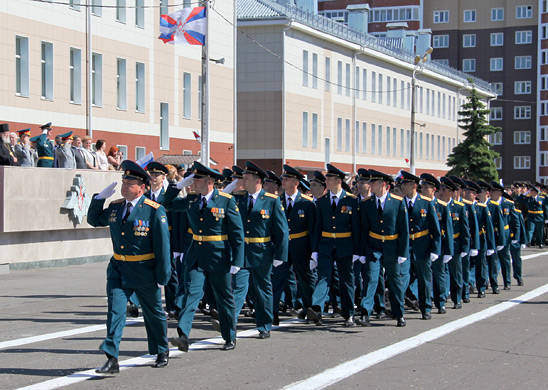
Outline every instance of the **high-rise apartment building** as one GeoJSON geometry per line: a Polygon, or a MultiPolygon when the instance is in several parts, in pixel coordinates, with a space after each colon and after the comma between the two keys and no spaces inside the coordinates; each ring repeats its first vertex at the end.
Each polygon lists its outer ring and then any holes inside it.
{"type": "Polygon", "coordinates": [[[538,172],[539,180],[547,184],[548,180],[548,0],[539,0],[538,30],[538,83],[536,91],[537,93],[537,107],[538,117],[537,128],[538,146],[537,150],[538,154],[538,172]]]}

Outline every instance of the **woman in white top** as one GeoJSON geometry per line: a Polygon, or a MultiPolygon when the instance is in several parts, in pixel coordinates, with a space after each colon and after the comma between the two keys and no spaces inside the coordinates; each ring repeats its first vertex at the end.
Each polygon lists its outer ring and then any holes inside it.
{"type": "Polygon", "coordinates": [[[109,167],[107,156],[105,152],[106,148],[106,141],[101,139],[96,141],[96,149],[97,165],[99,170],[108,170],[108,165],[109,167]]]}
{"type": "Polygon", "coordinates": [[[93,169],[97,170],[98,168],[96,155],[92,148],[92,142],[91,138],[85,136],[82,140],[82,150],[85,158],[86,164],[88,169],[93,169]]]}

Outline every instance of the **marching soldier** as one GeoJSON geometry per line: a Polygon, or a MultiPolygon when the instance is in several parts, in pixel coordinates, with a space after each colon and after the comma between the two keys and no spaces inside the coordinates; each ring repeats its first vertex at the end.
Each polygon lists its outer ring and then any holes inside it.
{"type": "Polygon", "coordinates": [[[322,173],[318,171],[314,171],[311,179],[310,180],[310,190],[313,196],[313,200],[316,204],[319,199],[325,195],[326,191],[326,177],[322,173]]]}
{"type": "Polygon", "coordinates": [[[185,291],[182,297],[181,308],[177,329],[178,337],[170,339],[171,343],[186,352],[189,348],[189,337],[195,312],[203,295],[206,278],[211,287],[216,300],[221,334],[225,342],[222,350],[231,350],[235,348],[236,340],[236,322],[234,298],[231,285],[231,274],[244,264],[244,240],[243,229],[238,207],[233,196],[215,189],[213,184],[221,175],[215,171],[195,161],[193,174],[182,180],[175,186],[170,186],[165,194],[164,203],[169,211],[185,210],[188,218],[189,231],[192,235],[192,242],[184,256],[185,291]],[[191,178],[198,196],[175,199],[180,190],[187,185],[191,178]]]}
{"type": "Polygon", "coordinates": [[[38,155],[38,167],[50,167],[50,168],[54,166],[54,146],[53,142],[49,139],[49,135],[51,131],[51,121],[39,127],[42,129],[42,134],[37,137],[36,143],[36,147],[38,155]]]}
{"type": "Polygon", "coordinates": [[[266,172],[267,176],[264,181],[263,185],[266,192],[271,193],[277,195],[279,195],[280,187],[282,186],[282,182],[280,178],[272,171],[271,170],[267,170],[266,172]]]}
{"type": "MultiPolygon", "coordinates": [[[[522,212],[519,208],[514,208],[514,213],[517,223],[515,231],[510,233],[511,240],[510,247],[510,251],[512,262],[513,277],[516,279],[518,286],[523,286],[521,250],[527,243],[527,233],[523,217],[522,212]]],[[[510,201],[513,201],[513,197],[503,192],[503,197],[510,201]]]]}
{"type": "Polygon", "coordinates": [[[150,354],[156,354],[157,358],[154,367],[164,367],[168,365],[169,353],[167,334],[167,323],[162,306],[161,291],[158,285],[165,285],[171,273],[168,223],[164,208],[159,204],[143,196],[150,177],[141,167],[132,161],[126,160],[121,165],[124,172],[121,192],[123,199],[111,202],[108,208],[102,209],[106,199],[114,194],[116,183],[112,183],[100,193],[93,197],[88,213],[88,222],[93,226],[109,226],[114,252],[107,270],[107,295],[108,299],[107,336],[100,348],[107,356],[108,360],[97,373],[119,373],[118,359],[120,342],[125,324],[126,308],[129,296],[135,291],[143,309],[148,340],[148,350],[150,354]]]}
{"type": "Polygon", "coordinates": [[[245,234],[245,265],[234,273],[234,292],[236,304],[236,317],[237,319],[243,306],[250,284],[255,311],[256,326],[261,340],[269,338],[273,320],[273,300],[271,274],[273,266],[278,267],[287,261],[289,238],[287,220],[284,214],[284,209],[278,196],[267,192],[262,187],[263,181],[266,177],[266,173],[252,162],[247,160],[243,176],[244,185],[246,192],[242,195],[237,195],[237,201],[243,223],[245,234]]]}
{"type": "MultiPolygon", "coordinates": [[[[362,204],[372,196],[369,184],[369,170],[362,168],[358,169],[358,174],[356,178],[356,184],[358,191],[357,199],[358,205],[358,215],[360,215],[360,211],[362,204]]],[[[353,265],[355,294],[355,302],[360,302],[363,292],[363,282],[366,277],[365,257],[361,255],[359,261],[355,261],[353,265]]]]}
{"type": "Polygon", "coordinates": [[[354,313],[354,295],[353,262],[359,259],[360,247],[360,235],[356,196],[343,190],[342,185],[346,174],[335,166],[327,164],[326,184],[329,192],[318,200],[316,212],[316,223],[312,239],[312,253],[310,263],[310,270],[318,268],[318,282],[314,290],[311,307],[307,308],[307,317],[318,325],[321,324],[323,306],[327,299],[332,282],[332,275],[335,262],[337,266],[339,281],[339,291],[341,300],[342,314],[346,327],[356,326],[353,319],[354,313]]]}
{"type": "Polygon", "coordinates": [[[539,190],[535,187],[531,185],[526,202],[527,216],[527,229],[529,245],[533,245],[533,237],[535,243],[539,248],[543,249],[543,233],[544,221],[546,220],[545,211],[546,206],[544,200],[544,198],[539,195],[539,190]]]}
{"type": "Polygon", "coordinates": [[[405,194],[404,202],[407,209],[407,213],[409,228],[409,236],[410,240],[409,251],[411,274],[411,283],[416,279],[418,283],[418,298],[420,311],[424,320],[431,320],[432,298],[432,262],[440,261],[439,257],[441,252],[441,235],[439,223],[432,199],[417,193],[417,188],[420,181],[420,178],[406,171],[401,171],[401,183],[402,190],[405,194]]]}
{"type": "Polygon", "coordinates": [[[386,281],[389,293],[392,314],[397,320],[397,327],[404,327],[406,323],[404,316],[404,298],[409,276],[409,233],[407,211],[402,198],[388,192],[389,184],[392,180],[390,176],[378,171],[369,169],[371,190],[374,195],[364,202],[360,208],[360,215],[361,227],[363,234],[360,238],[360,254],[366,258],[366,279],[364,285],[364,296],[360,302],[361,316],[357,319],[357,323],[362,326],[370,326],[369,318],[374,305],[374,297],[377,290],[380,268],[384,267],[386,271],[386,281]]]}

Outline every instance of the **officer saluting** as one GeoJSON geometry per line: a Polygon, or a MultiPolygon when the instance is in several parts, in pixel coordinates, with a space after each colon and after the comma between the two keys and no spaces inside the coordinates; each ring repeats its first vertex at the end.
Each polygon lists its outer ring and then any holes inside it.
{"type": "Polygon", "coordinates": [[[104,351],[108,359],[104,366],[97,370],[98,373],[119,373],[118,359],[120,342],[125,324],[126,308],[129,296],[135,291],[142,306],[148,340],[149,354],[158,354],[154,367],[167,367],[169,352],[167,334],[167,323],[162,306],[161,291],[157,284],[165,285],[171,273],[168,223],[164,208],[159,204],[148,199],[144,195],[145,189],[150,177],[141,167],[132,161],[127,160],[120,164],[124,173],[121,192],[123,199],[111,202],[108,208],[103,209],[105,199],[114,195],[115,182],[93,197],[88,213],[88,223],[93,226],[109,226],[114,252],[107,269],[107,295],[108,299],[107,336],[100,348],[104,351]]]}
{"type": "Polygon", "coordinates": [[[49,139],[49,135],[52,129],[51,128],[52,123],[49,122],[39,127],[42,129],[42,133],[37,139],[36,147],[38,155],[38,167],[53,167],[54,157],[55,152],[53,142],[49,139]]]}

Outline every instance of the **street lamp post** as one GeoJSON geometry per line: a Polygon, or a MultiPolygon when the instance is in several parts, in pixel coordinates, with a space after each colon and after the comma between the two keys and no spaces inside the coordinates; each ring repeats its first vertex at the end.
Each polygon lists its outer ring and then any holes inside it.
{"type": "Polygon", "coordinates": [[[414,62],[414,68],[412,73],[411,88],[411,113],[410,136],[410,170],[412,174],[415,174],[415,110],[416,88],[416,75],[417,71],[422,70],[422,64],[428,59],[428,55],[432,54],[433,48],[429,47],[422,56],[416,56],[414,62]]]}

